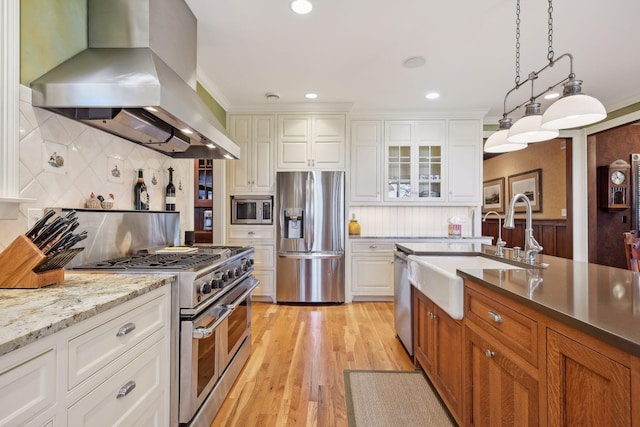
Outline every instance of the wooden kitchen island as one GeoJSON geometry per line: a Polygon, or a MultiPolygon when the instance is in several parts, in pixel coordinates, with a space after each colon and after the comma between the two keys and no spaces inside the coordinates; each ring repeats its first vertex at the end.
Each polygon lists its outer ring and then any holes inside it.
{"type": "MultiPolygon", "coordinates": [[[[454,319],[413,286],[415,363],[424,369],[451,412],[461,425],[487,426],[506,425],[640,426],[640,275],[626,270],[540,255],[538,261],[550,265],[545,269],[458,269],[457,274],[464,279],[464,316],[462,320],[454,319]]],[[[493,254],[496,248],[484,246],[483,251],[493,254]]]]}

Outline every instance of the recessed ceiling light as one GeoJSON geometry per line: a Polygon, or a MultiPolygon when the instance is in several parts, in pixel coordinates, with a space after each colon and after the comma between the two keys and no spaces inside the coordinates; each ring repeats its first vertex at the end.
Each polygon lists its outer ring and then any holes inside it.
{"type": "Polygon", "coordinates": [[[217,147],[212,143],[205,143],[205,146],[211,149],[213,149],[217,147]]]}
{"type": "Polygon", "coordinates": [[[316,99],[318,97],[317,93],[310,92],[305,94],[305,98],[310,99],[316,99]]]}
{"type": "Polygon", "coordinates": [[[412,56],[414,57],[409,57],[404,60],[402,64],[406,68],[417,68],[422,66],[426,64],[426,59],[422,56],[412,56]]]}
{"type": "Polygon", "coordinates": [[[181,132],[187,135],[189,135],[193,134],[193,131],[191,129],[187,128],[183,128],[182,130],[181,128],[181,132]]]}
{"type": "Polygon", "coordinates": [[[425,95],[426,99],[433,100],[438,99],[440,96],[441,95],[437,92],[430,92],[425,95]]]}
{"type": "Polygon", "coordinates": [[[228,154],[224,154],[224,158],[229,159],[234,159],[233,156],[232,156],[228,154]]]}
{"type": "Polygon", "coordinates": [[[143,108],[146,110],[152,112],[157,112],[157,109],[153,107],[149,106],[143,108]]]}
{"type": "Polygon", "coordinates": [[[544,96],[544,99],[550,100],[551,99],[555,99],[559,97],[560,95],[560,93],[558,92],[550,92],[544,96]]]}
{"type": "Polygon", "coordinates": [[[266,99],[270,101],[276,101],[280,99],[280,95],[276,93],[272,92],[266,92],[265,95],[266,99]]]}
{"type": "Polygon", "coordinates": [[[295,0],[291,2],[290,6],[292,10],[296,13],[301,14],[306,14],[310,12],[312,10],[313,6],[308,0],[295,0]]]}

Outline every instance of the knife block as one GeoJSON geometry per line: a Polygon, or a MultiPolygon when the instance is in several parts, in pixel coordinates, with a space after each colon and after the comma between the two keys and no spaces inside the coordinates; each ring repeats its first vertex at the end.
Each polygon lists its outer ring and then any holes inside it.
{"type": "Polygon", "coordinates": [[[48,259],[32,241],[23,235],[19,235],[15,240],[0,253],[0,288],[21,288],[32,289],[47,286],[64,280],[64,268],[60,268],[39,272],[32,271],[48,259]]]}

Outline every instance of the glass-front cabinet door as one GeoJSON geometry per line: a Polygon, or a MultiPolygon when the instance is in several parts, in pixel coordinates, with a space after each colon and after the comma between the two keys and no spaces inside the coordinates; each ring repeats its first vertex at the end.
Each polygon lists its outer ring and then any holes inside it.
{"type": "Polygon", "coordinates": [[[406,202],[443,200],[444,191],[442,183],[443,172],[443,149],[446,139],[446,122],[442,120],[422,120],[420,121],[389,121],[385,123],[385,160],[386,170],[385,182],[387,186],[385,194],[385,201],[401,201],[406,202]]]}

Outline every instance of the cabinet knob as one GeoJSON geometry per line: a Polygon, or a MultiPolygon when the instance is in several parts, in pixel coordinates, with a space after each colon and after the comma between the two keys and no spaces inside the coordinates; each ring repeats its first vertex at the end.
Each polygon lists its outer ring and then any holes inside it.
{"type": "Polygon", "coordinates": [[[495,356],[495,352],[488,349],[485,352],[486,357],[490,358],[494,358],[495,356]]]}
{"type": "Polygon", "coordinates": [[[488,311],[487,314],[487,316],[497,323],[502,323],[503,321],[503,317],[502,319],[501,315],[496,312],[492,311],[488,311]]]}
{"type": "Polygon", "coordinates": [[[429,318],[434,319],[437,317],[436,314],[430,311],[427,313],[429,318]]]}

